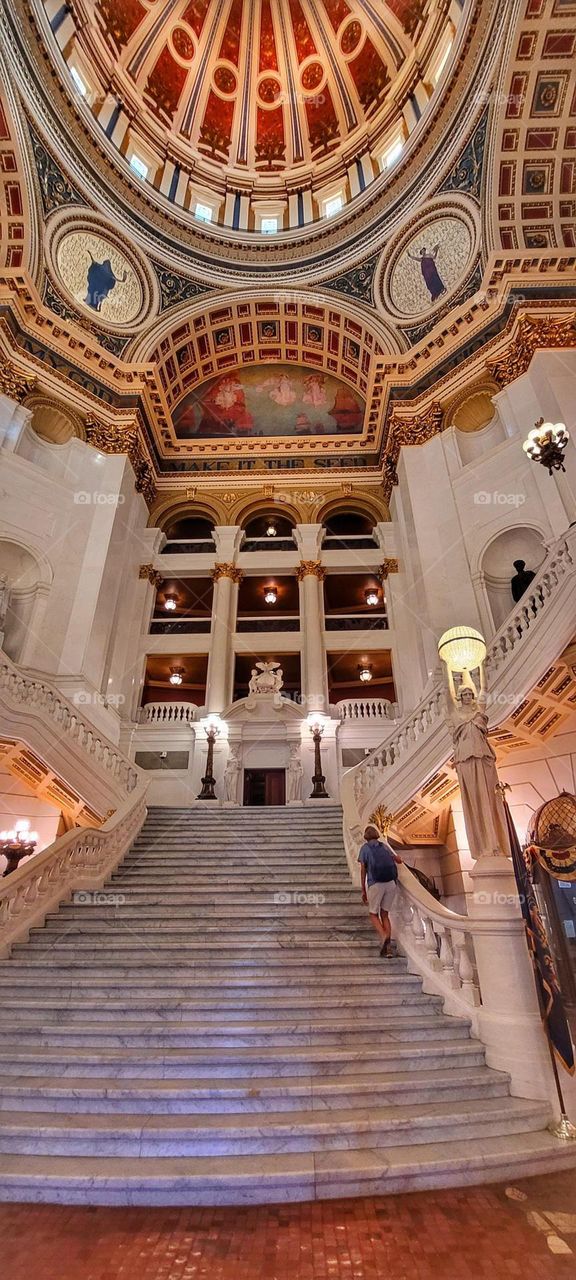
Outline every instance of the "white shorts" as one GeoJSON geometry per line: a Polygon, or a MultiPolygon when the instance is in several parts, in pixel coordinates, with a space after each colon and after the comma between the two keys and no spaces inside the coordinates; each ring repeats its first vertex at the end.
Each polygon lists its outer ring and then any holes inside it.
{"type": "Polygon", "coordinates": [[[396,881],[390,881],[382,883],[376,883],[368,887],[367,893],[369,912],[375,915],[379,915],[381,911],[389,911],[393,905],[396,888],[396,881]]]}

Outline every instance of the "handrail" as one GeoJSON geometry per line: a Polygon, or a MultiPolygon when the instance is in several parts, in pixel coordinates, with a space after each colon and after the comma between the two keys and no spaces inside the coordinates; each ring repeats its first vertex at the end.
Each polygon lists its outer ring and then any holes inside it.
{"type": "Polygon", "coordinates": [[[143,724],[189,723],[193,721],[198,710],[198,705],[188,701],[166,702],[159,701],[145,704],[141,709],[140,717],[143,724]]]}
{"type": "MultiPolygon", "coordinates": [[[[355,852],[360,842],[364,821],[379,802],[379,793],[386,787],[385,803],[392,812],[399,807],[451,756],[452,742],[444,711],[444,687],[439,680],[414,709],[408,713],[359,764],[343,773],[341,788],[344,817],[344,835],[352,874],[356,879],[355,852]],[[404,766],[401,786],[400,766],[404,766]]],[[[489,643],[485,666],[488,696],[489,727],[494,728],[510,713],[507,697],[500,698],[496,686],[514,683],[514,693],[527,692],[550,664],[549,652],[542,660],[541,645],[529,664],[526,660],[535,628],[542,614],[551,612],[567,579],[576,587],[576,527],[571,527],[551,548],[529,589],[489,643]]],[[[568,608],[560,618],[555,615],[555,659],[572,637],[573,621],[568,608]]]]}
{"type": "Polygon", "coordinates": [[[128,850],[145,819],[148,778],[116,746],[80,715],[77,708],[42,676],[19,668],[0,649],[0,697],[10,729],[34,749],[39,741],[49,757],[57,757],[59,770],[65,778],[81,765],[87,783],[92,782],[102,796],[113,802],[113,811],[100,827],[76,829],[60,837],[40,853],[29,858],[0,884],[0,957],[8,955],[14,943],[26,937],[30,929],[42,923],[47,913],[55,908],[74,889],[95,890],[100,888],[128,850]]]}
{"type": "Polygon", "coordinates": [[[129,794],[137,786],[139,774],[137,767],[108,739],[90,722],[84,719],[75,705],[42,677],[17,667],[5,653],[0,649],[0,692],[9,698],[16,707],[36,710],[48,719],[59,735],[63,735],[82,749],[129,794]]]}
{"type": "Polygon", "coordinates": [[[352,698],[342,699],[335,704],[335,709],[340,720],[356,721],[377,720],[388,719],[393,721],[397,720],[397,705],[384,698],[352,698]]]}

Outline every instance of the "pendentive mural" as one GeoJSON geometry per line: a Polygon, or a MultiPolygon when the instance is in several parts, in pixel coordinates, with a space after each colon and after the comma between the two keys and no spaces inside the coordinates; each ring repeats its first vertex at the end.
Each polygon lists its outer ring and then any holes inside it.
{"type": "Polygon", "coordinates": [[[427,321],[430,317],[437,316],[469,278],[477,258],[479,227],[478,209],[464,195],[435,200],[406,227],[385,251],[377,275],[375,294],[379,309],[388,317],[393,317],[401,327],[409,327],[415,321],[427,321]]]}
{"type": "Polygon", "coordinates": [[[366,403],[359,394],[338,378],[311,368],[281,364],[270,364],[254,368],[242,369],[210,380],[186,395],[173,411],[173,426],[178,440],[209,437],[306,436],[360,433],[363,425],[366,403]]]}
{"type": "Polygon", "coordinates": [[[117,247],[99,235],[85,231],[74,231],[62,237],[57,249],[56,264],[63,284],[76,302],[81,303],[95,313],[115,324],[127,324],[137,316],[142,306],[142,288],[136,273],[126,257],[117,247]]]}

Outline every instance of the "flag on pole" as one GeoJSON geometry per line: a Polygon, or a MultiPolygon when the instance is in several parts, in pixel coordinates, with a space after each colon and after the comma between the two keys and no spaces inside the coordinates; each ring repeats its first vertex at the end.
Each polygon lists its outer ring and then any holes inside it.
{"type": "Polygon", "coordinates": [[[549,1040],[555,1055],[570,1074],[575,1074],[574,1050],[555,966],[548,939],[535,894],[532,876],[531,856],[527,849],[522,851],[506,799],[503,797],[509,840],[520,902],[525,924],[528,944],[532,955],[542,1017],[549,1040]]]}

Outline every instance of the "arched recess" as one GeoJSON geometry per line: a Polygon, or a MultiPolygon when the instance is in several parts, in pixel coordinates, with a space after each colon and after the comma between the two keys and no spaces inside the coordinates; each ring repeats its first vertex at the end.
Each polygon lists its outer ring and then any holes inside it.
{"type": "Polygon", "coordinates": [[[12,660],[23,665],[27,665],[28,655],[33,651],[35,640],[40,635],[47,599],[53,579],[52,569],[45,557],[15,539],[0,536],[0,636],[4,636],[0,645],[12,660]]]}
{"type": "Polygon", "coordinates": [[[390,517],[388,509],[383,497],[380,501],[376,495],[355,492],[350,495],[341,495],[332,497],[323,503],[316,511],[314,517],[317,523],[325,524],[328,519],[333,516],[348,514],[358,514],[370,520],[373,528],[376,523],[389,521],[390,517]]]}
{"type": "Polygon", "coordinates": [[[150,512],[148,525],[165,531],[176,521],[196,517],[208,520],[212,526],[230,523],[229,517],[224,505],[211,495],[194,497],[178,496],[173,495],[157,502],[150,512]]]}
{"type": "Polygon", "coordinates": [[[526,569],[536,572],[546,555],[543,531],[531,525],[513,525],[501,530],[489,541],[481,555],[479,565],[482,583],[495,631],[499,629],[514,606],[514,600],[511,588],[511,580],[516,572],[514,561],[524,561],[526,569]]]}
{"type": "Polygon", "coordinates": [[[26,398],[24,404],[32,413],[30,425],[40,438],[50,443],[57,444],[64,444],[73,438],[85,439],[85,426],[80,416],[66,406],[57,401],[45,396],[32,394],[26,398]]]}
{"type": "Polygon", "coordinates": [[[245,529],[248,524],[259,517],[271,516],[275,513],[279,520],[283,519],[289,522],[292,527],[303,519],[297,503],[291,500],[288,490],[285,494],[281,492],[275,493],[274,497],[265,497],[260,494],[251,496],[247,494],[241,495],[238,500],[230,510],[229,517],[229,523],[239,525],[245,529]]]}

